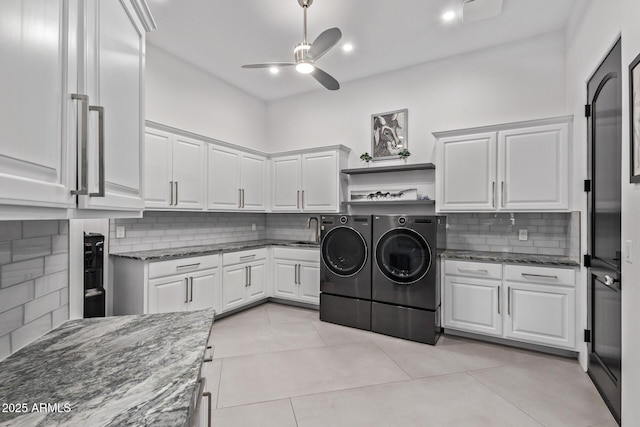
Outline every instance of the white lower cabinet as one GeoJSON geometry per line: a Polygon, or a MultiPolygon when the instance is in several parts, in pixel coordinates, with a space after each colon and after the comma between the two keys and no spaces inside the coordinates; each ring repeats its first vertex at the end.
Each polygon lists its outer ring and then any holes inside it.
{"type": "Polygon", "coordinates": [[[222,311],[228,311],[267,297],[266,281],[267,263],[267,251],[265,247],[260,249],[250,250],[223,254],[222,292],[222,311]]]}
{"type": "Polygon", "coordinates": [[[214,306],[215,298],[215,292],[219,278],[219,268],[212,269],[179,275],[149,280],[149,313],[157,313],[181,311],[191,311],[209,308],[214,306]]]}
{"type": "Polygon", "coordinates": [[[444,279],[443,326],[448,328],[567,349],[576,349],[576,311],[575,268],[564,268],[493,264],[444,260],[444,279]],[[496,266],[501,268],[500,277],[496,277],[496,266]],[[489,281],[486,276],[494,276],[489,281]]]}
{"type": "Polygon", "coordinates": [[[320,268],[319,253],[317,249],[310,249],[284,248],[276,247],[273,251],[273,296],[286,299],[315,304],[319,304],[320,282],[320,268]]]}

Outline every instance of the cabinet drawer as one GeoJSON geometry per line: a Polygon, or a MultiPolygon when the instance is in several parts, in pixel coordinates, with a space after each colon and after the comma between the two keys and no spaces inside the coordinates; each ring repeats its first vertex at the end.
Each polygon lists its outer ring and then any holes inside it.
{"type": "Polygon", "coordinates": [[[306,261],[318,263],[320,260],[320,253],[319,249],[303,249],[297,248],[277,247],[273,247],[273,257],[277,259],[284,259],[298,261],[306,261]]]}
{"type": "Polygon", "coordinates": [[[505,265],[505,280],[527,283],[535,283],[549,285],[575,286],[575,270],[571,268],[563,268],[530,266],[514,265],[505,265]]]}
{"type": "Polygon", "coordinates": [[[256,249],[234,252],[228,253],[223,253],[223,265],[226,266],[241,263],[251,262],[253,261],[266,259],[267,255],[267,248],[260,248],[256,249]]]}
{"type": "Polygon", "coordinates": [[[453,260],[445,260],[445,265],[444,270],[446,275],[452,275],[481,278],[490,279],[502,279],[502,264],[496,264],[453,260]]]}
{"type": "Polygon", "coordinates": [[[219,255],[205,255],[207,256],[190,257],[171,260],[154,262],[149,264],[149,278],[159,277],[191,272],[218,267],[220,263],[219,255]]]}

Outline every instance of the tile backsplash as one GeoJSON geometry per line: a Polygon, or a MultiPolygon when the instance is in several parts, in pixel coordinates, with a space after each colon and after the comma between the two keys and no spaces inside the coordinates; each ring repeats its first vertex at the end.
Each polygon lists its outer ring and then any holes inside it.
{"type": "Polygon", "coordinates": [[[122,253],[134,251],[214,244],[262,239],[266,238],[266,221],[265,214],[259,213],[173,212],[164,212],[146,211],[143,218],[131,219],[111,219],[110,224],[110,253],[122,253]],[[125,226],[126,238],[116,238],[116,226],[125,226]],[[252,231],[252,224],[256,225],[256,230],[252,231]]]}
{"type": "Polygon", "coordinates": [[[448,214],[447,249],[522,253],[567,256],[578,259],[580,252],[579,240],[580,220],[579,211],[570,213],[470,213],[448,214]],[[519,230],[527,230],[527,240],[519,240],[519,230]]]}
{"type": "Polygon", "coordinates": [[[308,218],[314,217],[320,220],[320,214],[267,214],[267,239],[307,241],[313,241],[315,237],[315,221],[311,221],[311,228],[308,227],[308,218]]]}
{"type": "Polygon", "coordinates": [[[69,221],[48,220],[50,221],[0,221],[0,360],[69,319],[69,221]]]}

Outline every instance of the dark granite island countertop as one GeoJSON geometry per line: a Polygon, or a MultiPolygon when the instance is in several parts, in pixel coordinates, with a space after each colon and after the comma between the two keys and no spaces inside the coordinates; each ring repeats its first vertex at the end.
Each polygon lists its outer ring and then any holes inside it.
{"type": "Polygon", "coordinates": [[[193,411],[192,403],[198,392],[198,382],[204,355],[215,312],[211,309],[192,312],[140,315],[74,320],[67,322],[0,362],[0,426],[187,426],[193,411]],[[16,413],[16,403],[25,411],[16,413]]]}
{"type": "Polygon", "coordinates": [[[146,261],[155,261],[194,256],[215,254],[236,251],[259,248],[269,246],[279,246],[299,248],[320,248],[318,243],[302,241],[278,240],[268,240],[259,240],[236,242],[209,245],[189,246],[176,248],[160,249],[156,249],[141,251],[137,251],[115,254],[110,254],[111,256],[146,261]]]}
{"type": "Polygon", "coordinates": [[[518,264],[567,267],[580,267],[579,260],[564,256],[543,255],[520,253],[498,252],[469,251],[467,250],[447,250],[440,255],[446,259],[452,259],[472,261],[494,262],[501,263],[518,264]]]}

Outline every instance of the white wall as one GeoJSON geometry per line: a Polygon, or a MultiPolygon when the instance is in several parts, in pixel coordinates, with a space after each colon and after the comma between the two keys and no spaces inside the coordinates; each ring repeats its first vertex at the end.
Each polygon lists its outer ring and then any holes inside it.
{"type": "MultiPolygon", "coordinates": [[[[622,39],[622,87],[623,91],[622,108],[623,125],[622,138],[622,240],[633,240],[637,249],[640,242],[640,185],[629,184],[629,128],[628,65],[640,51],[640,28],[637,24],[637,18],[640,14],[640,3],[636,0],[591,0],[580,15],[576,17],[567,34],[567,97],[568,107],[575,115],[574,141],[579,143],[580,151],[576,151],[575,165],[580,168],[580,179],[586,175],[586,121],[583,108],[586,101],[586,82],[621,33],[622,39]]],[[[637,327],[640,323],[640,312],[637,307],[640,300],[640,250],[636,249],[631,263],[622,263],[622,421],[623,425],[635,425],[640,418],[640,407],[637,403],[640,396],[640,341],[637,337],[637,327]]],[[[577,194],[576,198],[584,198],[584,194],[577,194]]],[[[586,239],[586,227],[582,233],[586,239]]]]}
{"type": "Polygon", "coordinates": [[[267,106],[269,151],[276,151],[335,144],[343,144],[351,147],[350,166],[358,166],[360,153],[371,152],[371,114],[405,108],[409,109],[408,147],[412,154],[411,163],[428,162],[432,160],[434,139],[430,132],[563,115],[565,114],[564,74],[564,38],[562,33],[554,33],[527,40],[460,55],[365,79],[344,83],[338,92],[318,91],[271,102],[267,106]]]}
{"type": "Polygon", "coordinates": [[[146,119],[227,142],[261,150],[265,150],[266,136],[266,106],[264,102],[200,69],[187,63],[151,44],[147,44],[146,59],[146,97],[146,119]]]}

